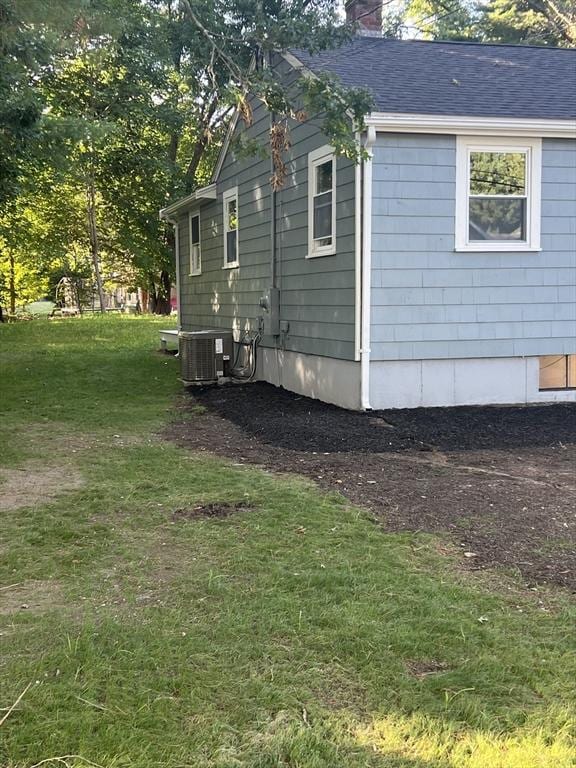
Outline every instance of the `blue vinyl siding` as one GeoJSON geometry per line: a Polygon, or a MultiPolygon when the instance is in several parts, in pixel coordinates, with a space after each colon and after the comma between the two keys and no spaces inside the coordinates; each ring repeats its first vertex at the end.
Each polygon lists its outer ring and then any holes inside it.
{"type": "Polygon", "coordinates": [[[541,253],[457,253],[454,249],[455,237],[456,141],[454,137],[418,134],[379,134],[374,151],[372,244],[372,312],[371,347],[373,360],[394,360],[528,356],[576,353],[576,140],[544,139],[543,144],[541,253]]]}

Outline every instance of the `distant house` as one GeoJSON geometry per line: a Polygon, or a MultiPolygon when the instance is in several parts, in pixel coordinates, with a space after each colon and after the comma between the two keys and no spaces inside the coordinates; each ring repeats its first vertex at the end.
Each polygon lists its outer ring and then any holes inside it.
{"type": "MultiPolygon", "coordinates": [[[[348,46],[313,57],[298,51],[280,57],[277,66],[289,83],[302,73],[335,72],[346,85],[370,87],[376,104],[361,138],[370,158],[358,165],[336,155],[313,122],[292,123],[286,185],[274,194],[269,186],[270,162],[259,157],[236,159],[230,141],[225,144],[211,185],[165,208],[160,214],[176,225],[181,329],[225,328],[240,332],[262,330],[257,377],[285,388],[353,409],[576,400],[576,51],[550,48],[392,40],[361,35],[348,46]]],[[[262,106],[256,106],[253,126],[232,125],[266,144],[270,119],[262,106]]]]}

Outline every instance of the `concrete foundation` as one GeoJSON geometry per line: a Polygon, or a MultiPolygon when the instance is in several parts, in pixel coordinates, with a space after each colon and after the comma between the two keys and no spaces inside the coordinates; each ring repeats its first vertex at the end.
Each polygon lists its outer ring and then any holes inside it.
{"type": "Polygon", "coordinates": [[[356,362],[262,347],[258,350],[257,378],[300,394],[349,409],[356,410],[360,409],[360,364],[356,362]]]}
{"type": "Polygon", "coordinates": [[[539,357],[521,358],[504,358],[398,361],[375,361],[371,362],[370,391],[371,404],[373,409],[496,404],[517,404],[559,402],[576,402],[576,390],[539,391],[539,357]]]}

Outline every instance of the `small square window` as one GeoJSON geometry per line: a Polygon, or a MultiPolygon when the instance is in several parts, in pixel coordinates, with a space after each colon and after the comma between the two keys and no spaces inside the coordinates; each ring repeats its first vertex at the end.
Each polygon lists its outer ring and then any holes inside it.
{"type": "Polygon", "coordinates": [[[576,388],[576,355],[550,355],[540,357],[539,390],[553,390],[572,389],[576,388]]]}

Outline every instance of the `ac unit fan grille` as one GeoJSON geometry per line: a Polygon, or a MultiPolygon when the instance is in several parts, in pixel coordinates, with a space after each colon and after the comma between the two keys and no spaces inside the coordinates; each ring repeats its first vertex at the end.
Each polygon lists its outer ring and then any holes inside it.
{"type": "Polygon", "coordinates": [[[209,381],[216,379],[216,373],[214,349],[214,338],[182,338],[180,342],[181,370],[182,379],[186,381],[209,381]]]}

